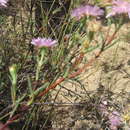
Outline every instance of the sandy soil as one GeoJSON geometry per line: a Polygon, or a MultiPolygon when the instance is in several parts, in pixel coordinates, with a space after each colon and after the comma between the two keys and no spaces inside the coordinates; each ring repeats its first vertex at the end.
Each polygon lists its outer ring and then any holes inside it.
{"type": "MultiPolygon", "coordinates": [[[[102,130],[100,123],[95,123],[94,125],[94,115],[92,118],[92,111],[93,109],[88,100],[88,96],[92,94],[96,98],[98,99],[100,95],[102,97],[106,95],[109,97],[108,90],[110,90],[116,98],[112,98],[113,102],[121,102],[123,107],[124,111],[129,111],[130,103],[129,99],[130,95],[130,44],[128,40],[127,41],[121,40],[121,41],[112,47],[105,51],[101,57],[95,61],[92,66],[87,69],[86,72],[80,75],[79,79],[80,83],[75,82],[70,81],[70,83],[66,82],[62,83],[61,89],[56,100],[56,102],[67,103],[78,103],[85,102],[85,106],[80,106],[76,105],[72,106],[66,105],[67,106],[62,106],[56,110],[56,120],[60,122],[54,122],[54,124],[53,128],[57,128],[61,129],[65,128],[67,130],[88,130],[92,129],[97,130],[102,130]],[[97,91],[103,87],[103,90],[107,90],[106,93],[108,94],[98,94],[97,91]],[[86,114],[88,118],[90,117],[91,119],[82,119],[86,114]],[[124,104],[127,102],[129,104],[124,104]],[[82,83],[82,87],[81,84],[79,84],[82,83]]],[[[123,34],[127,34],[128,32],[129,25],[126,25],[125,30],[124,29],[119,32],[118,36],[119,36],[123,37],[122,32],[126,32],[123,34]]],[[[130,129],[130,127],[125,125],[124,129],[130,129]]],[[[56,90],[59,90],[58,86],[56,90]]]]}

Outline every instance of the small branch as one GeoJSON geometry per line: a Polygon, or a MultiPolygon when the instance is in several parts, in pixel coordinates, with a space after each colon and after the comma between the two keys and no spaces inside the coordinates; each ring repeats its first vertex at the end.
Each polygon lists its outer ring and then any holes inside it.
{"type": "Polygon", "coordinates": [[[62,77],[57,80],[56,81],[56,82],[51,85],[38,95],[38,97],[40,97],[44,95],[50,91],[52,89],[53,89],[59,84],[65,80],[66,79],[62,77]]]}

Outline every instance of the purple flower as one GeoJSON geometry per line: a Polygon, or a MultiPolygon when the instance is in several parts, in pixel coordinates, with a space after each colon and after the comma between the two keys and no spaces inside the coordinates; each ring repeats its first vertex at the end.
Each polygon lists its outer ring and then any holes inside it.
{"type": "Polygon", "coordinates": [[[5,6],[6,8],[6,3],[7,5],[8,0],[0,0],[0,6],[5,6]]]}
{"type": "Polygon", "coordinates": [[[71,13],[71,17],[74,18],[76,18],[78,20],[82,18],[84,16],[96,16],[94,17],[99,16],[104,14],[104,11],[98,7],[97,6],[87,5],[86,6],[82,6],[73,10],[71,13]]]}
{"type": "Polygon", "coordinates": [[[107,18],[111,16],[113,16],[117,14],[128,13],[130,19],[130,3],[126,1],[120,0],[116,0],[113,2],[113,6],[111,8],[111,12],[105,17],[107,18]]]}
{"type": "Polygon", "coordinates": [[[41,38],[39,37],[35,39],[32,39],[31,45],[32,44],[38,47],[38,48],[45,47],[49,47],[53,46],[58,42],[55,40],[53,40],[49,38],[48,39],[46,38],[41,38]]]}
{"type": "Polygon", "coordinates": [[[107,101],[101,101],[101,103],[100,103],[98,108],[101,115],[107,117],[109,113],[108,110],[108,105],[107,107],[108,103],[107,101]]]}
{"type": "Polygon", "coordinates": [[[115,112],[111,112],[113,113],[108,116],[110,117],[108,117],[111,130],[117,130],[118,128],[122,123],[120,114],[116,111],[113,111],[115,112]]]}
{"type": "Polygon", "coordinates": [[[74,9],[71,13],[71,17],[74,18],[75,16],[78,20],[79,19],[84,16],[84,7],[82,6],[79,8],[74,9]]]}

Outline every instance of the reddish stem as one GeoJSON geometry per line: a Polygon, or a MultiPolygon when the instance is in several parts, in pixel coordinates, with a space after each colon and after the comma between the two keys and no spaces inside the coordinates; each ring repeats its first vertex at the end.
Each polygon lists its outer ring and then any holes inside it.
{"type": "Polygon", "coordinates": [[[55,81],[56,82],[51,85],[38,95],[38,97],[40,97],[44,95],[50,91],[52,89],[53,89],[59,84],[65,80],[66,79],[62,77],[60,78],[59,79],[55,81]]]}
{"type": "Polygon", "coordinates": [[[72,68],[76,68],[78,64],[79,65],[82,61],[83,59],[85,54],[82,52],[81,52],[79,56],[79,58],[78,56],[72,66],[72,68]]]}
{"type": "Polygon", "coordinates": [[[10,119],[4,124],[2,128],[0,128],[0,130],[4,130],[8,125],[12,123],[22,115],[20,114],[18,114],[16,115],[10,119]]]}

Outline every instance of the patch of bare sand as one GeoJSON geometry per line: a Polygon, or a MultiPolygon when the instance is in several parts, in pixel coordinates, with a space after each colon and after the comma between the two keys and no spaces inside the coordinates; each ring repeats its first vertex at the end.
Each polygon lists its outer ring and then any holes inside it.
{"type": "Polygon", "coordinates": [[[81,77],[82,81],[84,84],[88,84],[87,87],[88,90],[96,90],[100,83],[101,84],[107,88],[111,88],[114,91],[118,92],[122,90],[122,89],[128,91],[126,92],[130,92],[130,67],[129,63],[130,59],[130,44],[128,43],[121,42],[111,48],[105,51],[101,57],[92,65],[91,69],[88,70],[87,73],[83,74],[81,77]]]}

